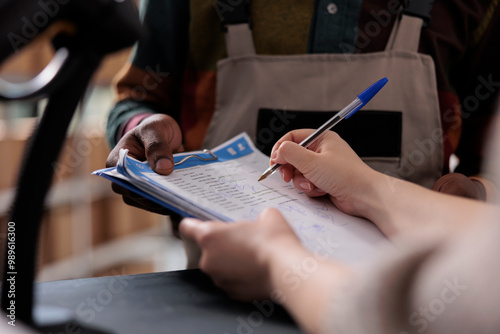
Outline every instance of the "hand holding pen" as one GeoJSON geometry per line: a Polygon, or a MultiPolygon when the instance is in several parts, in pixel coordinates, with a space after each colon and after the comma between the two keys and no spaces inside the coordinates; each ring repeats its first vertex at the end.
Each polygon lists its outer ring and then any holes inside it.
{"type": "MultiPolygon", "coordinates": [[[[337,113],[330,119],[310,135],[302,141],[299,145],[306,148],[310,146],[314,142],[342,120],[348,118],[368,103],[380,90],[387,82],[388,78],[383,78],[372,85],[360,94],[359,94],[357,98],[342,110],[337,113]]],[[[278,164],[274,164],[265,171],[257,181],[260,181],[273,174],[282,165],[278,164]]]]}

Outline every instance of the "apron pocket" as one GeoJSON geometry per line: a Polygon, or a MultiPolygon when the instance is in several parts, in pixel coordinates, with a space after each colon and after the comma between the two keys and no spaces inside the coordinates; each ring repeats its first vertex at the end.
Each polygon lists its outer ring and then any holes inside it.
{"type": "MultiPolygon", "coordinates": [[[[356,153],[366,161],[374,161],[385,162],[391,165],[397,165],[401,155],[402,131],[402,112],[396,111],[364,110],[360,110],[347,121],[342,121],[332,129],[340,135],[351,147],[356,153]]],[[[304,111],[261,108],[258,115],[256,137],[256,145],[264,154],[269,155],[275,142],[289,131],[305,128],[317,129],[339,111],[304,111]]]]}

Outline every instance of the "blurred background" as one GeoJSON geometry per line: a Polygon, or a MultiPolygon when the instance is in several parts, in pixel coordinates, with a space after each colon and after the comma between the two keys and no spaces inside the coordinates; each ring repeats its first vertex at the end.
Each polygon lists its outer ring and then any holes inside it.
{"type": "MultiPolygon", "coordinates": [[[[66,144],[57,164],[53,166],[55,174],[53,185],[47,203],[38,248],[38,281],[141,273],[185,269],[186,258],[180,241],[172,236],[169,218],[131,207],[123,203],[121,196],[112,192],[110,182],[102,178],[90,175],[92,171],[103,168],[110,149],[105,139],[105,126],[108,112],[115,99],[112,81],[128,58],[131,50],[127,49],[108,56],[95,75],[73,121],[66,144]]],[[[0,221],[2,227],[7,221],[24,147],[43,110],[45,101],[34,101],[0,102],[0,221]]],[[[24,48],[0,67],[0,77],[13,82],[26,81],[38,74],[49,62],[53,54],[50,43],[42,37],[24,48]]],[[[2,240],[6,235],[0,235],[2,240]]]]}

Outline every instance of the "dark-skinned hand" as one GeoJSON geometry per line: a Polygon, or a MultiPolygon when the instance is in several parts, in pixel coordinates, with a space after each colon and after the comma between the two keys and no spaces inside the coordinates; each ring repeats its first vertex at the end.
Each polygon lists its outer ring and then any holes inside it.
{"type": "MultiPolygon", "coordinates": [[[[113,167],[117,165],[120,149],[129,149],[129,155],[141,161],[148,161],[150,168],[157,173],[163,175],[168,175],[174,171],[173,153],[182,151],[182,136],[180,128],[176,121],[172,117],[162,114],[155,114],[145,118],[134,128],[125,134],[109,154],[106,163],[106,167],[113,167]]],[[[113,191],[121,195],[126,204],[149,211],[165,215],[170,215],[174,223],[177,219],[177,224],[180,217],[169,210],[114,183],[112,185],[113,191]]]]}
{"type": "Polygon", "coordinates": [[[485,188],[481,182],[477,180],[468,177],[462,174],[458,173],[451,173],[443,176],[438,179],[433,186],[432,189],[436,191],[449,194],[468,198],[481,200],[484,201],[486,197],[486,193],[485,188]]]}

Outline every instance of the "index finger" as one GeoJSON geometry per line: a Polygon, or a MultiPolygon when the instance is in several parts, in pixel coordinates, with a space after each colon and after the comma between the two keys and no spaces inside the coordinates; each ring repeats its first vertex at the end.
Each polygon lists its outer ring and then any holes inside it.
{"type": "Polygon", "coordinates": [[[273,157],[273,155],[279,148],[283,142],[288,141],[299,143],[303,141],[305,139],[315,131],[315,129],[297,129],[299,130],[294,130],[289,132],[279,139],[274,145],[271,152],[271,157],[273,157]]]}
{"type": "MultiPolygon", "coordinates": [[[[294,130],[289,132],[279,139],[274,145],[272,149],[271,154],[270,165],[276,164],[277,152],[280,147],[284,142],[289,141],[297,143],[300,143],[312,133],[316,130],[310,129],[300,129],[298,130],[294,130]]],[[[279,167],[279,170],[282,178],[286,183],[290,182],[293,177],[294,173],[294,167],[288,164],[286,164],[279,167]]]]}

